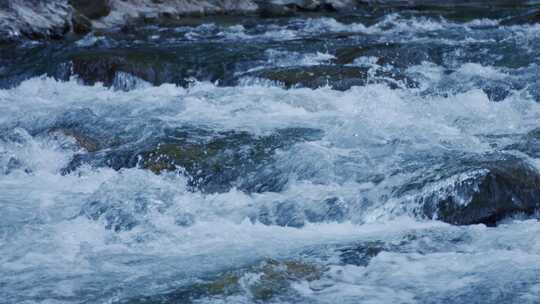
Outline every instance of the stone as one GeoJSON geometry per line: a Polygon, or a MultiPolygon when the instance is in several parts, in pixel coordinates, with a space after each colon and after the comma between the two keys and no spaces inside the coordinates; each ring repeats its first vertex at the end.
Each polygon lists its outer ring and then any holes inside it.
{"type": "MultiPolygon", "coordinates": [[[[154,85],[169,83],[184,86],[189,85],[189,78],[196,78],[201,81],[219,82],[225,84],[230,84],[234,70],[234,57],[224,63],[222,58],[211,59],[201,66],[199,57],[193,55],[200,50],[186,50],[179,54],[173,50],[162,49],[158,48],[132,49],[115,48],[102,50],[83,51],[68,55],[66,59],[72,63],[72,75],[80,79],[84,84],[93,85],[99,82],[108,87],[116,86],[118,89],[129,90],[142,81],[154,85]]],[[[212,52],[211,48],[204,51],[212,52]]]]}
{"type": "Polygon", "coordinates": [[[540,209],[540,173],[537,168],[530,164],[526,160],[510,155],[491,155],[484,159],[476,159],[462,160],[461,167],[461,173],[457,172],[445,182],[441,182],[444,186],[440,189],[432,183],[425,184],[425,186],[434,189],[421,196],[418,201],[422,207],[421,212],[427,217],[458,225],[483,224],[494,227],[502,219],[518,214],[532,214],[540,209]]]}
{"type": "Polygon", "coordinates": [[[90,19],[98,19],[107,16],[111,11],[109,0],[69,0],[69,2],[78,13],[90,19]]]}
{"type": "Polygon", "coordinates": [[[248,74],[242,76],[248,76],[258,78],[262,78],[274,81],[288,88],[295,87],[305,87],[314,89],[328,85],[337,90],[346,90],[353,86],[360,86],[366,84],[367,78],[367,69],[356,67],[349,67],[329,65],[318,65],[320,66],[300,67],[291,67],[267,69],[248,74]]]}

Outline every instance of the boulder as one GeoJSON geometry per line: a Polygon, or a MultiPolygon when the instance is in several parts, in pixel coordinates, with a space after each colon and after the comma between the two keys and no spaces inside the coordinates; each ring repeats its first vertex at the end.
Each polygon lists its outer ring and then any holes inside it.
{"type": "Polygon", "coordinates": [[[419,215],[457,225],[484,224],[491,226],[495,225],[502,219],[518,214],[534,214],[540,207],[540,173],[538,169],[524,159],[505,154],[503,155],[491,155],[480,158],[462,159],[456,167],[426,175],[406,187],[423,193],[413,199],[421,207],[418,211],[419,215]],[[422,185],[422,189],[418,189],[417,185],[422,185]],[[447,176],[441,178],[441,174],[447,176]]]}
{"type": "Polygon", "coordinates": [[[110,5],[109,0],[69,0],[69,2],[75,10],[78,13],[90,19],[98,19],[102,17],[106,16],[110,13],[111,9],[110,5]]]}
{"type": "MultiPolygon", "coordinates": [[[[160,85],[166,83],[170,83],[186,87],[192,77],[202,81],[218,82],[224,85],[228,85],[233,83],[237,54],[232,51],[227,52],[221,57],[216,56],[212,57],[195,56],[199,51],[200,46],[195,45],[191,50],[188,45],[182,52],[155,47],[143,48],[116,48],[101,50],[84,50],[68,55],[66,59],[71,62],[72,67],[71,72],[86,84],[91,85],[99,82],[108,87],[118,85],[127,74],[154,85],[160,85]]],[[[210,53],[217,51],[218,46],[209,46],[203,51],[210,53]]],[[[129,87],[120,85],[120,90],[129,87]]]]}

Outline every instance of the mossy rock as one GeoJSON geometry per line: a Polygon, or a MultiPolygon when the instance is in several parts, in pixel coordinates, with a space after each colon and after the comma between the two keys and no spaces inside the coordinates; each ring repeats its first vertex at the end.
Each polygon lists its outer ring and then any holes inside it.
{"type": "MultiPolygon", "coordinates": [[[[254,174],[271,163],[276,150],[285,149],[299,142],[317,140],[322,137],[322,131],[308,128],[297,128],[279,129],[268,135],[259,136],[246,132],[238,131],[216,132],[190,127],[161,130],[156,126],[156,135],[147,135],[142,141],[133,130],[125,130],[115,133],[108,130],[96,130],[88,125],[68,124],[58,124],[54,130],[60,130],[65,134],[73,136],[81,146],[86,148],[89,152],[75,155],[63,172],[68,173],[85,163],[96,167],[107,166],[116,170],[137,167],[150,170],[156,174],[180,170],[190,178],[190,186],[210,193],[228,191],[233,187],[252,192],[256,188],[265,191],[273,188],[269,185],[239,181],[240,176],[249,180],[250,174],[254,174]]],[[[266,177],[260,177],[271,183],[266,177]]]]}
{"type": "Polygon", "coordinates": [[[141,166],[157,174],[167,171],[173,171],[180,167],[186,170],[192,180],[192,186],[202,187],[211,192],[225,191],[234,186],[243,187],[234,183],[238,178],[256,170],[270,161],[277,149],[286,148],[297,142],[320,139],[321,132],[313,129],[300,128],[281,129],[270,135],[264,136],[255,136],[247,132],[224,132],[212,135],[210,139],[194,139],[188,134],[180,130],[166,133],[168,139],[139,154],[142,160],[141,166]]]}

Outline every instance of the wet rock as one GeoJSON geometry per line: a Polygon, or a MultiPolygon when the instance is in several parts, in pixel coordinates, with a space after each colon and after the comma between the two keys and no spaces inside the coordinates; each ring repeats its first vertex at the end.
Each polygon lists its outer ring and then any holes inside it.
{"type": "Polygon", "coordinates": [[[298,10],[295,5],[282,5],[269,2],[263,2],[258,4],[259,8],[259,15],[264,18],[283,17],[288,17],[296,15],[298,10]]]}
{"type": "Polygon", "coordinates": [[[295,67],[268,69],[255,72],[245,76],[267,79],[281,84],[288,88],[295,87],[305,87],[314,89],[328,85],[337,90],[346,90],[353,86],[360,86],[366,84],[367,78],[367,69],[356,67],[349,67],[326,65],[328,66],[295,67]]]}
{"type": "MultiPolygon", "coordinates": [[[[235,53],[226,53],[219,57],[194,56],[195,53],[200,52],[201,45],[197,45],[191,49],[185,48],[180,54],[176,51],[158,48],[132,49],[111,49],[99,51],[80,52],[69,56],[68,60],[72,63],[72,73],[86,84],[91,85],[100,82],[107,87],[118,86],[120,80],[125,80],[127,75],[154,85],[160,85],[166,83],[176,84],[182,86],[188,86],[190,77],[202,81],[219,82],[224,85],[231,84],[237,59],[235,53]]],[[[134,81],[132,79],[128,82],[120,83],[119,89],[128,89],[133,86],[134,81]]],[[[209,46],[203,52],[212,53],[218,49],[209,46]]]]}
{"type": "MultiPolygon", "coordinates": [[[[491,155],[481,159],[463,159],[457,168],[451,169],[444,174],[451,174],[455,172],[453,176],[433,182],[427,182],[423,179],[424,186],[423,195],[417,200],[422,207],[421,211],[426,217],[438,219],[452,224],[463,225],[482,223],[488,225],[496,225],[500,220],[518,213],[531,214],[540,208],[540,171],[525,160],[509,155],[491,155]]],[[[436,176],[442,172],[433,172],[436,176]]]]}
{"type": "Polygon", "coordinates": [[[66,136],[74,138],[78,146],[84,149],[89,152],[93,152],[98,150],[99,148],[100,143],[92,138],[84,135],[83,133],[79,133],[75,131],[77,130],[65,128],[54,128],[50,130],[50,133],[55,133],[57,132],[62,134],[66,136]]]}
{"type": "Polygon", "coordinates": [[[101,54],[97,53],[81,54],[75,55],[71,60],[73,67],[73,72],[86,84],[92,85],[98,82],[102,83],[106,86],[112,86],[120,73],[126,73],[155,84],[159,84],[167,82],[174,83],[172,64],[167,62],[165,58],[160,56],[164,54],[151,54],[147,52],[140,53],[136,51],[122,54],[101,54]]]}
{"type": "Polygon", "coordinates": [[[110,5],[109,0],[69,0],[69,2],[77,12],[86,17],[90,19],[97,19],[106,16],[110,13],[111,9],[110,5]]]}
{"type": "Polygon", "coordinates": [[[141,167],[149,169],[156,173],[175,170],[179,167],[184,168],[193,179],[192,184],[212,192],[219,192],[226,191],[234,186],[247,191],[253,190],[252,186],[257,183],[238,181],[239,177],[246,176],[253,179],[258,179],[250,173],[262,172],[276,150],[285,148],[297,142],[319,138],[320,132],[316,130],[296,128],[278,130],[270,136],[255,137],[245,132],[226,132],[214,135],[209,141],[193,141],[189,133],[174,131],[168,134],[168,138],[175,138],[175,141],[163,141],[149,151],[140,153],[142,158],[141,167]]]}
{"type": "MultiPolygon", "coordinates": [[[[271,163],[272,157],[276,150],[286,148],[298,142],[319,139],[322,131],[311,129],[299,128],[281,129],[272,134],[265,136],[255,136],[246,132],[213,132],[201,129],[187,127],[176,129],[165,129],[162,133],[137,142],[122,144],[122,140],[134,140],[134,134],[130,134],[128,139],[121,135],[110,136],[99,141],[103,149],[90,153],[77,154],[64,171],[68,173],[85,163],[97,166],[107,166],[117,170],[138,166],[158,174],[167,171],[175,171],[182,168],[190,178],[190,186],[209,192],[223,192],[235,187],[249,192],[264,189],[275,189],[272,185],[268,184],[271,180],[266,180],[264,167],[271,163]],[[103,143],[114,144],[104,148],[103,143]],[[261,187],[265,182],[267,187],[261,187]]],[[[84,130],[83,126],[75,126],[77,131],[84,130]]],[[[100,137],[100,132],[95,132],[93,138],[100,137]]]]}
{"type": "Polygon", "coordinates": [[[56,133],[60,133],[73,138],[79,146],[89,152],[95,152],[106,147],[109,148],[118,146],[129,140],[129,136],[127,136],[121,132],[117,132],[116,134],[112,134],[110,130],[115,127],[109,122],[100,118],[88,109],[74,110],[68,111],[59,116],[53,124],[41,133],[46,133],[51,134],[56,133]]]}

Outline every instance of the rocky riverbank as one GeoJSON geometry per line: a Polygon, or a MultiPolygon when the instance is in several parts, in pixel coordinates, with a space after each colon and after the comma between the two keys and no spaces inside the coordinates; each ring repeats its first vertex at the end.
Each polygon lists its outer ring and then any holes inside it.
{"type": "MultiPolygon", "coordinates": [[[[73,34],[85,34],[93,30],[108,30],[128,25],[138,20],[153,22],[177,21],[186,17],[196,17],[212,15],[257,15],[263,17],[280,17],[309,12],[351,12],[357,10],[425,9],[438,9],[459,8],[476,12],[486,12],[486,5],[491,11],[499,7],[515,7],[536,5],[538,1],[509,1],[505,0],[491,1],[444,1],[422,0],[407,1],[391,0],[206,0],[193,1],[185,0],[70,0],[3,0],[0,4],[0,42],[42,39],[60,39],[73,34]]],[[[537,15],[519,17],[515,22],[527,22],[532,18],[536,21],[537,15]]]]}

